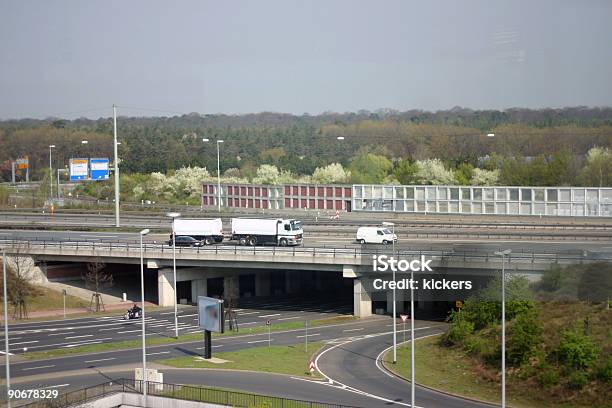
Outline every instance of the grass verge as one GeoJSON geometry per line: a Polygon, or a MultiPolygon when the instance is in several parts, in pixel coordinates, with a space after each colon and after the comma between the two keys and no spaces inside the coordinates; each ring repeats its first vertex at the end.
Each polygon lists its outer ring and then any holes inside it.
{"type": "MultiPolygon", "coordinates": [[[[445,392],[494,403],[500,403],[500,383],[496,381],[488,381],[478,374],[478,367],[471,358],[459,349],[442,347],[437,344],[441,336],[437,336],[415,341],[415,374],[417,383],[445,392]]],[[[553,401],[540,399],[532,389],[523,387],[513,387],[507,382],[507,402],[511,406],[531,408],[542,407],[571,407],[553,401]]],[[[410,378],[410,343],[405,343],[398,348],[397,363],[393,365],[391,349],[383,356],[383,363],[387,368],[405,378],[410,378]]]]}
{"type": "Polygon", "coordinates": [[[214,357],[228,361],[220,364],[208,362],[197,356],[188,356],[157,360],[156,363],[178,368],[209,368],[242,370],[275,373],[299,376],[310,376],[308,365],[315,351],[325,344],[321,342],[309,343],[308,351],[305,350],[305,345],[301,343],[296,345],[278,346],[264,346],[229,352],[220,352],[214,353],[214,357]]]}
{"type": "MultiPolygon", "coordinates": [[[[45,359],[80,354],[85,354],[136,348],[141,348],[140,333],[134,333],[134,340],[117,341],[95,344],[91,344],[68,348],[59,348],[41,351],[31,352],[23,355],[24,358],[31,360],[45,359]]],[[[203,341],[203,333],[193,333],[189,334],[180,335],[178,339],[171,337],[152,337],[147,339],[147,346],[154,346],[197,341],[203,341]]],[[[214,338],[246,335],[263,333],[267,333],[268,326],[256,326],[238,330],[239,332],[212,333],[214,338]]],[[[348,322],[357,319],[353,316],[338,316],[336,317],[320,319],[309,321],[309,328],[348,322]]],[[[274,332],[300,329],[304,327],[304,321],[296,321],[294,322],[285,322],[276,324],[272,321],[271,331],[274,332]]]]}

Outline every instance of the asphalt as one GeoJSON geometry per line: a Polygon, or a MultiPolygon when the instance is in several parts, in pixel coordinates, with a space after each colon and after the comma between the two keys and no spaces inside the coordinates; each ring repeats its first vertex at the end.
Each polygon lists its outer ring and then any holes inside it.
{"type": "MultiPolygon", "coordinates": [[[[210,369],[202,370],[169,368],[150,361],[150,365],[164,372],[164,383],[200,385],[241,390],[252,393],[302,400],[371,408],[382,408],[390,406],[410,406],[410,384],[389,374],[381,368],[378,361],[381,352],[391,346],[391,319],[378,317],[331,327],[313,329],[313,340],[326,342],[326,346],[316,359],[317,367],[325,379],[319,380],[283,375],[210,369]]],[[[67,368],[60,372],[49,371],[44,375],[20,376],[19,371],[14,372],[13,389],[56,388],[64,392],[123,378],[133,378],[133,370],[126,367],[127,356],[118,355],[124,365],[103,365],[102,355],[96,355],[97,361],[86,366],[67,368]]],[[[446,407],[450,408],[485,407],[491,406],[449,396],[417,386],[416,398],[418,407],[446,407]]],[[[223,343],[223,349],[228,351],[249,347],[262,346],[254,339],[262,336],[250,336],[251,340],[235,338],[219,339],[218,343],[223,343]]],[[[445,328],[442,324],[423,321],[416,321],[415,336],[419,338],[439,333],[445,328]]],[[[282,333],[273,333],[273,344],[294,344],[299,341],[297,331],[282,333]]],[[[139,354],[131,352],[134,366],[140,365],[139,354]]],[[[184,355],[191,347],[184,345],[180,347],[184,355]]],[[[149,360],[156,353],[160,353],[160,349],[151,350],[149,360]]],[[[60,360],[50,360],[43,363],[49,365],[60,360]]],[[[166,358],[172,356],[172,352],[162,356],[166,358]]]]}
{"type": "MultiPolygon", "coordinates": [[[[514,252],[521,251],[530,252],[535,251],[551,253],[572,253],[579,254],[585,251],[599,251],[612,253],[612,234],[608,241],[556,240],[521,240],[520,237],[508,239],[474,238],[414,238],[404,237],[399,233],[398,249],[415,249],[448,250],[471,252],[492,252],[502,248],[511,248],[514,252]]],[[[0,230],[0,240],[50,241],[55,242],[134,242],[138,239],[137,234],[122,232],[98,232],[68,231],[34,230],[6,230],[0,230]]],[[[304,247],[357,248],[361,247],[352,235],[310,232],[306,231],[304,247]]],[[[150,234],[144,238],[147,244],[168,242],[168,234],[150,234]]],[[[366,245],[365,248],[380,248],[380,245],[366,245]]],[[[225,242],[220,246],[232,246],[231,243],[225,242]]]]}
{"type": "MultiPolygon", "coordinates": [[[[11,353],[18,354],[60,348],[70,348],[82,345],[106,343],[117,341],[139,339],[141,331],[141,319],[125,320],[119,312],[115,316],[89,317],[61,320],[52,320],[14,324],[9,326],[9,349],[11,353]]],[[[289,322],[313,320],[352,314],[352,305],[343,299],[323,301],[316,299],[298,299],[288,298],[280,300],[269,299],[241,300],[240,307],[236,309],[239,328],[247,328],[266,325],[267,320],[274,322],[289,322]]],[[[145,314],[147,337],[174,337],[174,311],[157,311],[145,314]]],[[[203,333],[197,324],[197,309],[192,306],[181,306],[178,315],[179,334],[203,333]]],[[[0,342],[4,342],[4,332],[0,337],[0,342]]]]}

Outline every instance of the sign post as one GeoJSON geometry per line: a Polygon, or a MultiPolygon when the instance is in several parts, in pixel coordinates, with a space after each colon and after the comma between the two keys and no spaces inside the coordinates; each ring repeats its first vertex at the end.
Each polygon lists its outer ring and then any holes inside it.
{"type": "Polygon", "coordinates": [[[219,299],[202,296],[198,296],[198,324],[200,328],[204,329],[204,358],[209,360],[212,356],[212,332],[216,332],[223,333],[224,329],[224,324],[223,301],[219,299]]]}
{"type": "Polygon", "coordinates": [[[403,325],[403,341],[405,344],[406,340],[406,323],[408,316],[409,315],[400,314],[400,317],[402,321],[403,325]]]}
{"type": "Polygon", "coordinates": [[[268,343],[269,349],[271,346],[271,320],[267,320],[266,323],[266,324],[268,327],[268,343]]]}
{"type": "Polygon", "coordinates": [[[312,373],[314,373],[316,366],[315,368],[315,363],[312,361],[310,361],[309,366],[309,370],[312,376],[312,373]]]}
{"type": "Polygon", "coordinates": [[[67,290],[65,289],[63,289],[63,317],[66,318],[66,302],[67,290]]]}

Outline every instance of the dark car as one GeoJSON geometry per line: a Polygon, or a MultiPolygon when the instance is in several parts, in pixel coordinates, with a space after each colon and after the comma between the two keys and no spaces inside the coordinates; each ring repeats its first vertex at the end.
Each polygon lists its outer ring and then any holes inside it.
{"type": "MultiPolygon", "coordinates": [[[[194,238],[190,236],[176,236],[175,240],[176,244],[176,246],[189,247],[198,247],[203,245],[201,241],[199,241],[194,238]]],[[[168,245],[172,246],[173,244],[172,238],[168,241],[168,245]]]]}

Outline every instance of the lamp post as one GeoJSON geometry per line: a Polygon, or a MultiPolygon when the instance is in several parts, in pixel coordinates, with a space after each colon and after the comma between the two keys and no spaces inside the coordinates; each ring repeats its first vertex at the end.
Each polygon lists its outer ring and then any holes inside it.
{"type": "Polygon", "coordinates": [[[2,251],[3,273],[3,290],[4,312],[4,320],[5,354],[6,384],[7,402],[7,407],[10,408],[10,399],[9,395],[10,387],[10,364],[9,343],[8,320],[8,313],[7,290],[7,270],[6,253],[4,247],[2,251]]]}
{"type": "Polygon", "coordinates": [[[218,184],[217,188],[218,196],[218,210],[220,214],[221,208],[221,199],[220,178],[220,143],[221,143],[225,142],[222,140],[218,140],[216,141],[217,149],[217,174],[218,184]]]}
{"type": "Polygon", "coordinates": [[[50,200],[53,200],[53,177],[52,158],[52,149],[56,147],[55,145],[49,145],[49,166],[50,174],[49,172],[50,186],[50,194],[49,196],[50,200]]]}
{"type": "Polygon", "coordinates": [[[147,386],[148,382],[146,367],[146,344],[145,321],[145,300],[144,277],[144,266],[143,243],[143,239],[144,235],[146,235],[151,231],[148,229],[144,229],[139,232],[140,244],[140,268],[141,290],[141,318],[142,352],[142,359],[143,381],[142,385],[143,391],[144,406],[146,406],[147,392],[147,386]]]}
{"type": "Polygon", "coordinates": [[[114,164],[114,170],[115,210],[115,214],[116,228],[120,227],[120,195],[119,166],[118,151],[117,128],[116,105],[113,104],[113,142],[114,164]]]}
{"type": "MultiPolygon", "coordinates": [[[[392,300],[393,330],[393,364],[397,363],[397,333],[396,310],[396,295],[395,284],[392,290],[392,300]]],[[[392,247],[393,256],[395,256],[395,237],[394,228],[395,224],[391,222],[383,222],[382,225],[392,227],[393,238],[392,247]]],[[[396,280],[396,268],[392,268],[392,277],[394,283],[396,280]]]]}
{"type": "Polygon", "coordinates": [[[501,392],[502,394],[501,398],[502,400],[501,407],[504,408],[506,407],[506,400],[505,377],[505,367],[506,363],[505,350],[505,257],[511,254],[511,249],[506,249],[508,250],[498,251],[493,254],[501,257],[502,259],[501,285],[502,289],[502,298],[501,302],[502,308],[501,316],[502,324],[502,352],[501,350],[502,358],[501,366],[502,376],[501,392]]]}
{"type": "Polygon", "coordinates": [[[179,335],[178,332],[178,328],[177,305],[177,289],[176,266],[176,255],[175,226],[174,222],[176,218],[180,217],[181,214],[177,212],[170,212],[165,215],[172,219],[172,236],[173,258],[173,274],[174,288],[173,286],[174,292],[174,314],[175,332],[175,336],[177,339],[179,335]]]}

